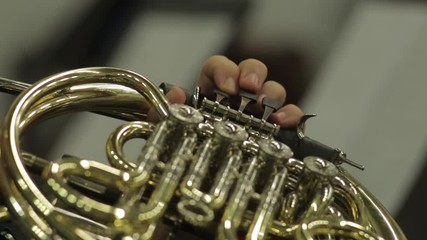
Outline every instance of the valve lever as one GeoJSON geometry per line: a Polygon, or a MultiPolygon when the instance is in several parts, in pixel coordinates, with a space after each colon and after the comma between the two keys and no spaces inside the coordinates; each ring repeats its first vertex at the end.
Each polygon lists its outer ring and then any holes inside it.
{"type": "Polygon", "coordinates": [[[221,101],[227,98],[229,98],[229,94],[223,92],[217,89],[215,89],[213,90],[216,95],[216,99],[215,101],[219,103],[221,103],[221,101]]]}
{"type": "Polygon", "coordinates": [[[244,90],[240,90],[240,91],[239,95],[241,96],[241,100],[240,105],[238,110],[239,112],[243,112],[247,105],[251,102],[256,101],[256,94],[248,92],[244,90]]]}
{"type": "Polygon", "coordinates": [[[298,123],[296,130],[299,138],[301,139],[306,136],[304,136],[305,128],[306,124],[305,124],[308,119],[318,116],[316,114],[312,114],[312,113],[310,114],[305,114],[303,115],[298,123]]]}
{"type": "Polygon", "coordinates": [[[266,121],[271,114],[282,106],[282,102],[278,100],[271,98],[265,97],[262,99],[262,103],[264,107],[264,111],[262,119],[266,121]]]}

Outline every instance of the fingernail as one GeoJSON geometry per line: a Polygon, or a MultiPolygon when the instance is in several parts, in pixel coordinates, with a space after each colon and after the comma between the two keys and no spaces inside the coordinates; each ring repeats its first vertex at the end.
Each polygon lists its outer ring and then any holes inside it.
{"type": "Polygon", "coordinates": [[[263,97],[264,98],[267,96],[264,94],[260,94],[257,98],[257,102],[261,104],[262,104],[263,97]]]}
{"type": "Polygon", "coordinates": [[[236,88],[236,81],[231,77],[228,78],[223,82],[222,87],[223,88],[222,90],[230,94],[232,94],[236,93],[237,89],[236,88]]]}
{"type": "Polygon", "coordinates": [[[260,86],[259,85],[259,78],[257,74],[253,73],[246,75],[244,79],[246,82],[251,84],[255,86],[256,87],[260,86]]]}

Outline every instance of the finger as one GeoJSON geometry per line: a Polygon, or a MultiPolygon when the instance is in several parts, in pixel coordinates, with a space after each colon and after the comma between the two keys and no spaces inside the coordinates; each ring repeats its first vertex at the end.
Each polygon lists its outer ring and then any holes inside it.
{"type": "Polygon", "coordinates": [[[285,101],[286,96],[286,92],[283,86],[280,84],[274,81],[267,81],[262,85],[261,89],[258,93],[257,96],[257,100],[255,104],[248,105],[249,108],[252,113],[256,116],[262,114],[264,111],[264,107],[262,103],[263,98],[267,97],[270,98],[278,100],[280,103],[280,105],[283,105],[285,101]]]}
{"type": "Polygon", "coordinates": [[[302,110],[300,108],[293,104],[288,104],[281,108],[270,116],[269,120],[272,122],[277,124],[282,127],[296,127],[302,116],[304,115],[302,110]]]}
{"type": "Polygon", "coordinates": [[[257,101],[260,105],[262,102],[262,98],[267,97],[272,98],[278,100],[283,104],[284,104],[286,97],[286,93],[285,89],[280,83],[273,81],[268,81],[263,84],[263,85],[261,89],[258,94],[257,101]]]}
{"type": "Polygon", "coordinates": [[[233,95],[237,94],[239,88],[237,84],[239,73],[239,69],[237,65],[226,57],[217,55],[219,56],[213,56],[207,59],[205,63],[203,64],[199,80],[199,84],[201,91],[201,93],[209,95],[212,94],[212,90],[216,87],[220,90],[228,94],[233,95]]]}
{"type": "Polygon", "coordinates": [[[260,61],[255,59],[246,59],[239,64],[240,73],[238,83],[239,83],[239,87],[243,89],[251,92],[256,93],[261,89],[262,85],[265,80],[267,76],[268,71],[266,65],[260,61]]]}
{"type": "Polygon", "coordinates": [[[175,86],[170,89],[170,90],[165,96],[169,103],[173,104],[174,103],[180,104],[184,104],[186,100],[186,96],[184,90],[178,87],[175,86]]]}
{"type": "MultiPolygon", "coordinates": [[[[167,101],[171,104],[184,104],[186,100],[186,96],[184,90],[178,87],[175,86],[171,88],[169,92],[166,93],[165,97],[167,101]]],[[[155,108],[151,107],[153,108],[150,108],[147,114],[147,121],[152,122],[158,122],[160,121],[160,117],[159,116],[155,110],[155,108]]]]}

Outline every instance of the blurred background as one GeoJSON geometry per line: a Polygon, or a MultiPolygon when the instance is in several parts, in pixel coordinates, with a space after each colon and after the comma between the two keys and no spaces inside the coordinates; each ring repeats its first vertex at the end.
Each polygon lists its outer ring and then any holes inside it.
{"type": "MultiPolygon", "coordinates": [[[[347,167],[389,209],[410,239],[422,239],[427,213],[427,194],[424,188],[427,184],[426,147],[427,129],[424,125],[427,115],[427,5],[426,1],[285,0],[252,1],[248,0],[155,0],[119,0],[29,1],[17,0],[2,2],[0,10],[0,76],[31,83],[41,78],[60,71],[89,66],[111,66],[125,68],[140,73],[156,83],[167,82],[190,89],[194,87],[203,61],[213,54],[223,54],[237,62],[250,57],[262,60],[269,68],[269,79],[280,81],[287,89],[289,103],[299,104],[305,112],[319,115],[308,122],[307,135],[324,143],[345,150],[349,158],[366,166],[363,172],[347,167]]],[[[107,136],[119,123],[114,120],[86,113],[61,118],[34,130],[25,140],[25,148],[53,160],[65,153],[105,161],[104,146],[107,136]]],[[[4,116],[13,97],[0,93],[0,120],[4,116]]]]}

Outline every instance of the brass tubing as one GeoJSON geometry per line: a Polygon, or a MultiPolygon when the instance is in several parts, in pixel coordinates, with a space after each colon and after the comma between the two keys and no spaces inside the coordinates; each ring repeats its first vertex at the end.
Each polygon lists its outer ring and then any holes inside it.
{"type": "MultiPolygon", "coordinates": [[[[167,224],[173,234],[177,232],[190,232],[203,238],[234,239],[245,237],[249,239],[318,239],[345,239],[406,240],[403,232],[379,201],[336,163],[310,155],[302,161],[291,158],[292,152],[287,146],[272,139],[279,130],[278,126],[212,101],[204,99],[202,109],[197,110],[185,105],[168,104],[162,93],[144,77],[125,70],[113,68],[87,68],[60,73],[41,80],[32,86],[13,83],[0,86],[12,93],[27,88],[13,103],[4,120],[0,135],[0,188],[1,194],[0,223],[6,221],[22,227],[22,234],[30,239],[150,239],[163,230],[160,225],[167,224]],[[61,160],[49,161],[21,150],[19,143],[25,131],[36,123],[61,114],[76,111],[90,111],[122,119],[136,121],[120,126],[109,138],[106,149],[111,166],[92,161],[65,155],[61,160]],[[135,162],[127,158],[122,149],[127,140],[140,136],[147,140],[135,162]],[[152,108],[161,116],[158,124],[143,122],[152,108]],[[246,134],[237,134],[240,127],[246,134]]],[[[301,139],[291,139],[297,149],[301,139]]],[[[321,150],[306,150],[321,156],[321,150]]]]}
{"type": "Polygon", "coordinates": [[[183,215],[185,220],[197,225],[205,225],[212,219],[205,216],[213,216],[213,211],[222,207],[227,199],[230,190],[236,178],[235,172],[238,171],[243,155],[240,147],[243,141],[247,139],[248,135],[244,129],[228,122],[216,122],[214,125],[214,132],[212,138],[207,139],[200,147],[195,156],[192,164],[187,175],[182,182],[180,189],[184,199],[178,205],[178,211],[183,215]],[[207,193],[200,190],[200,188],[207,175],[208,171],[213,166],[217,171],[216,175],[207,193]],[[190,199],[195,201],[188,201],[188,197],[190,199]]]}
{"type": "Polygon", "coordinates": [[[281,196],[285,185],[285,181],[287,177],[287,170],[288,169],[284,168],[277,173],[277,174],[273,176],[271,183],[266,187],[261,196],[261,199],[251,225],[246,236],[246,239],[268,239],[269,230],[273,223],[273,220],[278,210],[280,205],[281,196]]]}
{"type": "Polygon", "coordinates": [[[259,173],[259,167],[262,161],[258,156],[253,156],[250,160],[247,167],[244,171],[242,176],[237,183],[233,193],[232,194],[224,211],[224,214],[222,218],[218,227],[218,238],[226,240],[238,240],[237,232],[245,212],[248,203],[254,190],[255,182],[259,173]]]}
{"type": "Polygon", "coordinates": [[[106,146],[108,160],[112,166],[128,172],[130,177],[137,187],[132,188],[123,193],[118,204],[128,207],[138,203],[144,191],[150,176],[164,149],[165,141],[170,132],[168,121],[164,121],[156,126],[153,131],[154,125],[150,123],[142,122],[131,122],[123,125],[111,134],[106,146]],[[150,137],[143,146],[136,163],[129,161],[123,152],[123,146],[126,140],[135,136],[144,136],[149,133],[152,133],[150,137]]]}
{"type": "Polygon", "coordinates": [[[7,207],[3,206],[0,205],[0,222],[9,220],[10,219],[10,215],[8,211],[7,207]]]}
{"type": "MultiPolygon", "coordinates": [[[[205,193],[199,190],[208,171],[210,162],[216,151],[219,146],[217,144],[215,147],[212,137],[203,142],[201,148],[200,146],[198,150],[193,159],[194,159],[189,169],[189,173],[185,177],[180,187],[180,190],[184,197],[200,201],[204,198],[206,198],[205,193]]],[[[208,199],[204,201],[209,201],[208,199]]]]}
{"type": "Polygon", "coordinates": [[[134,73],[120,69],[110,68],[87,68],[60,73],[41,80],[28,89],[15,100],[5,118],[3,124],[0,141],[2,162],[0,169],[0,184],[3,196],[10,196],[7,205],[12,215],[19,216],[23,213],[21,209],[29,209],[28,204],[32,207],[37,214],[23,214],[27,217],[18,218],[25,222],[24,224],[30,226],[35,226],[31,229],[38,229],[36,232],[32,231],[31,237],[40,238],[37,233],[42,232],[48,234],[50,228],[46,224],[56,229],[69,239],[77,238],[76,230],[70,222],[65,218],[57,217],[60,215],[46,197],[41,193],[28,174],[23,163],[19,146],[19,142],[24,130],[28,123],[26,118],[30,113],[35,114],[45,109],[34,109],[38,104],[42,104],[45,98],[49,99],[56,96],[49,95],[60,89],[69,87],[67,86],[90,83],[106,83],[119,84],[132,88],[145,97],[146,101],[150,102],[157,111],[162,119],[168,116],[167,102],[163,96],[152,83],[143,77],[134,73]],[[11,191],[15,186],[19,190],[11,191]],[[21,197],[16,197],[18,191],[21,197]],[[43,216],[42,222],[38,216],[43,216]]]}
{"type": "MultiPolygon", "coordinates": [[[[126,156],[123,151],[123,147],[127,140],[138,137],[141,138],[148,138],[153,132],[155,128],[154,124],[149,123],[145,122],[129,122],[117,128],[109,137],[107,141],[106,148],[106,152],[107,158],[111,166],[124,170],[133,170],[137,168],[136,163],[130,161],[126,156]]],[[[156,132],[156,134],[164,134],[163,132],[159,133],[156,132]]],[[[161,145],[162,143],[158,144],[161,145]]]]}
{"type": "Polygon", "coordinates": [[[373,232],[368,230],[362,226],[353,222],[343,220],[339,221],[326,219],[318,219],[314,220],[308,220],[300,225],[301,226],[296,233],[296,240],[316,240],[318,235],[330,235],[334,237],[345,238],[343,239],[350,238],[356,240],[386,240],[373,232]]]}
{"type": "Polygon", "coordinates": [[[334,193],[332,185],[329,183],[320,183],[311,191],[313,191],[312,195],[312,199],[310,203],[305,210],[303,214],[302,213],[300,219],[308,219],[317,218],[323,216],[326,212],[328,208],[328,206],[332,203],[333,199],[333,193],[334,193]]]}
{"type": "Polygon", "coordinates": [[[403,232],[399,226],[390,214],[382,204],[362,185],[353,177],[344,171],[342,174],[343,178],[349,182],[354,185],[363,200],[364,206],[362,207],[366,209],[365,213],[366,213],[370,223],[377,234],[388,240],[406,240],[406,237],[403,232]]]}
{"type": "MultiPolygon", "coordinates": [[[[371,228],[368,210],[364,206],[364,202],[363,197],[357,189],[355,185],[351,183],[348,179],[344,177],[344,173],[342,170],[339,175],[334,178],[331,182],[334,188],[334,195],[337,200],[342,200],[339,202],[346,204],[344,207],[345,211],[341,212],[346,215],[345,216],[347,220],[351,220],[369,228],[371,228]]],[[[337,207],[342,208],[342,205],[337,207]]]]}
{"type": "Polygon", "coordinates": [[[238,177],[236,173],[240,167],[243,158],[241,150],[235,150],[229,153],[231,154],[226,156],[226,162],[222,165],[220,167],[213,183],[209,192],[210,199],[209,204],[213,209],[220,209],[224,204],[234,183],[236,178],[238,177]]]}
{"type": "Polygon", "coordinates": [[[168,206],[168,204],[175,192],[181,178],[186,168],[190,156],[188,152],[184,153],[183,151],[187,151],[193,147],[196,141],[196,136],[192,135],[184,139],[179,145],[176,152],[172,156],[171,160],[167,164],[163,174],[150,198],[148,202],[145,206],[140,207],[135,220],[139,222],[143,225],[147,225],[148,226],[154,224],[161,217],[168,206]]]}
{"type": "Polygon", "coordinates": [[[201,123],[203,119],[201,114],[191,107],[182,105],[171,105],[170,110],[170,118],[166,121],[169,121],[173,132],[172,137],[178,141],[174,144],[172,144],[173,150],[157,184],[146,205],[137,207],[139,211],[135,214],[135,220],[143,227],[144,235],[149,235],[150,226],[155,226],[157,220],[163,215],[167,208],[170,201],[174,195],[180,180],[184,173],[190,160],[193,155],[193,150],[197,142],[197,135],[195,131],[197,124],[201,123]]]}

